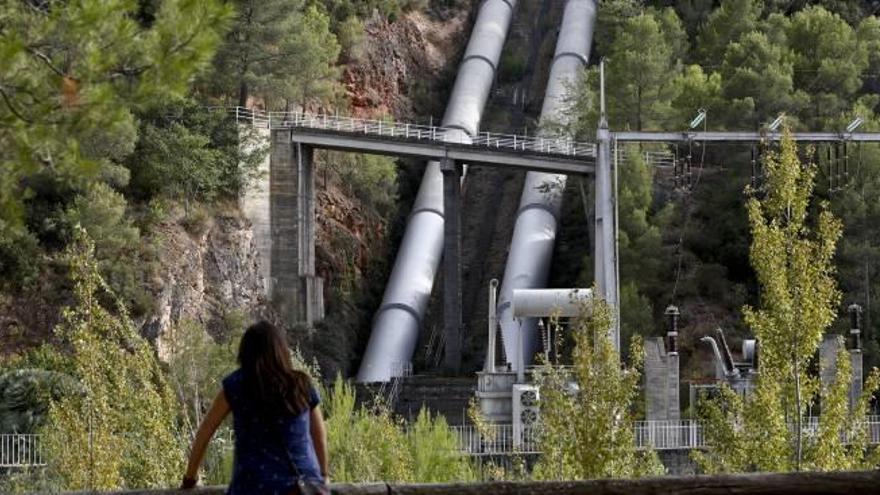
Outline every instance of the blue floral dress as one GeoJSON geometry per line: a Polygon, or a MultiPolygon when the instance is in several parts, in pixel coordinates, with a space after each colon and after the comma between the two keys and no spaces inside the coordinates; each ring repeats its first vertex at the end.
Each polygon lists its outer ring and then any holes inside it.
{"type": "Polygon", "coordinates": [[[313,386],[310,390],[309,409],[297,415],[288,412],[268,411],[261,408],[246,386],[242,370],[238,369],[223,380],[223,390],[233,413],[234,445],[234,461],[232,481],[227,493],[231,495],[289,495],[296,487],[297,475],[290,462],[295,463],[300,477],[323,481],[310,433],[310,411],[320,403],[319,395],[313,386]]]}

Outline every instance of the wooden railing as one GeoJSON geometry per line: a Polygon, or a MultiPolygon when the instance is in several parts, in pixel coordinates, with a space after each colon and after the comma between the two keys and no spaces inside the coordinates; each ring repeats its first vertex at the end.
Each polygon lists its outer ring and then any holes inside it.
{"type": "MultiPolygon", "coordinates": [[[[862,472],[760,474],[709,476],[675,476],[629,480],[600,480],[553,482],[496,482],[457,484],[392,484],[380,483],[355,485],[341,484],[333,485],[332,493],[338,495],[528,495],[548,494],[561,495],[717,495],[744,494],[767,495],[836,495],[877,493],[880,486],[880,471],[862,472]]],[[[226,489],[222,487],[209,487],[184,492],[177,490],[155,490],[116,492],[116,495],[168,495],[185,493],[195,495],[224,495],[226,489]]]]}

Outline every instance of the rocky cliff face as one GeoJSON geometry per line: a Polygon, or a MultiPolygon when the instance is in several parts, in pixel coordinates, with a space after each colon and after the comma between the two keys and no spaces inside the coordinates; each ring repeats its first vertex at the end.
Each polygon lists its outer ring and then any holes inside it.
{"type": "Polygon", "coordinates": [[[444,82],[446,72],[454,73],[457,64],[456,55],[463,47],[462,35],[467,29],[469,9],[463,7],[441,13],[435,12],[431,15],[420,12],[411,12],[392,23],[382,17],[374,17],[364,25],[364,42],[360,52],[344,71],[343,80],[351,101],[352,111],[355,115],[370,116],[390,115],[402,120],[412,120],[420,114],[443,111],[435,100],[438,83],[444,82]]]}
{"type": "Polygon", "coordinates": [[[144,321],[142,328],[144,335],[156,342],[159,353],[163,355],[169,330],[179,323],[188,320],[199,323],[213,336],[222,336],[230,319],[272,317],[260,271],[260,261],[250,224],[235,212],[214,215],[189,233],[180,223],[164,223],[155,227],[153,234],[160,242],[160,268],[154,286],[156,311],[144,321]]]}

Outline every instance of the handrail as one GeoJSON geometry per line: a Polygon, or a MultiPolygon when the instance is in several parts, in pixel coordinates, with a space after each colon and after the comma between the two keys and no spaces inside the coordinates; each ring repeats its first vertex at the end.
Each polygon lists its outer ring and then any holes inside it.
{"type": "MultiPolygon", "coordinates": [[[[492,424],[479,427],[472,425],[458,425],[449,427],[458,436],[460,453],[471,456],[483,456],[517,454],[540,454],[540,426],[525,426],[520,429],[523,438],[514,438],[513,424],[492,424]]],[[[697,420],[654,420],[632,422],[636,450],[692,450],[709,448],[704,425],[697,420]]],[[[42,436],[38,434],[0,434],[0,468],[42,467],[46,465],[42,444],[42,436]]],[[[863,426],[867,427],[870,445],[880,444],[880,416],[866,416],[863,426]]],[[[819,417],[806,417],[802,428],[809,437],[815,435],[819,426],[819,417]]],[[[399,392],[400,378],[383,390],[394,400],[399,392]]],[[[842,439],[847,443],[851,441],[852,432],[841,432],[842,439]]],[[[403,370],[409,367],[405,364],[401,364],[403,370]]]]}
{"type": "Polygon", "coordinates": [[[286,129],[297,128],[317,130],[337,133],[360,134],[395,139],[439,142],[484,148],[530,152],[541,154],[591,158],[595,157],[596,147],[594,143],[578,142],[568,137],[540,136],[532,136],[487,132],[480,132],[471,137],[461,129],[386,120],[365,119],[322,113],[274,111],[269,112],[241,107],[208,107],[213,110],[223,110],[234,116],[237,122],[270,129],[286,129]]]}
{"type": "Polygon", "coordinates": [[[42,441],[42,436],[38,434],[0,434],[0,468],[38,467],[47,465],[43,456],[42,441]]]}

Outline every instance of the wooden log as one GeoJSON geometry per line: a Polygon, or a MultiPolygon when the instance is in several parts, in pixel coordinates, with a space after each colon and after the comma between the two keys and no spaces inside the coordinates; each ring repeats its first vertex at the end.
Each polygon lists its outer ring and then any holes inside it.
{"type": "Polygon", "coordinates": [[[575,495],[742,495],[842,495],[880,492],[880,471],[862,472],[810,473],[763,473],[715,476],[674,476],[625,480],[597,480],[562,482],[508,482],[432,485],[390,485],[392,495],[536,495],[540,494],[575,495]]]}
{"type": "MultiPolygon", "coordinates": [[[[102,495],[212,495],[225,495],[226,491],[226,487],[222,486],[213,486],[209,487],[200,487],[190,490],[168,489],[134,490],[111,492],[101,492],[102,495]]],[[[385,483],[372,483],[354,484],[340,483],[331,485],[333,495],[387,495],[390,493],[389,486],[385,483]]],[[[97,492],[68,492],[69,495],[96,495],[97,492]]]]}
{"type": "MultiPolygon", "coordinates": [[[[443,484],[334,484],[331,492],[336,495],[579,495],[839,495],[880,493],[880,471],[863,471],[859,472],[807,473],[762,473],[714,476],[674,476],[626,480],[595,480],[560,482],[498,482],[443,484]]],[[[226,493],[224,487],[206,487],[184,492],[179,490],[142,490],[115,492],[111,495],[221,495],[226,493]]],[[[78,492],[85,495],[92,492],[78,492]]]]}

